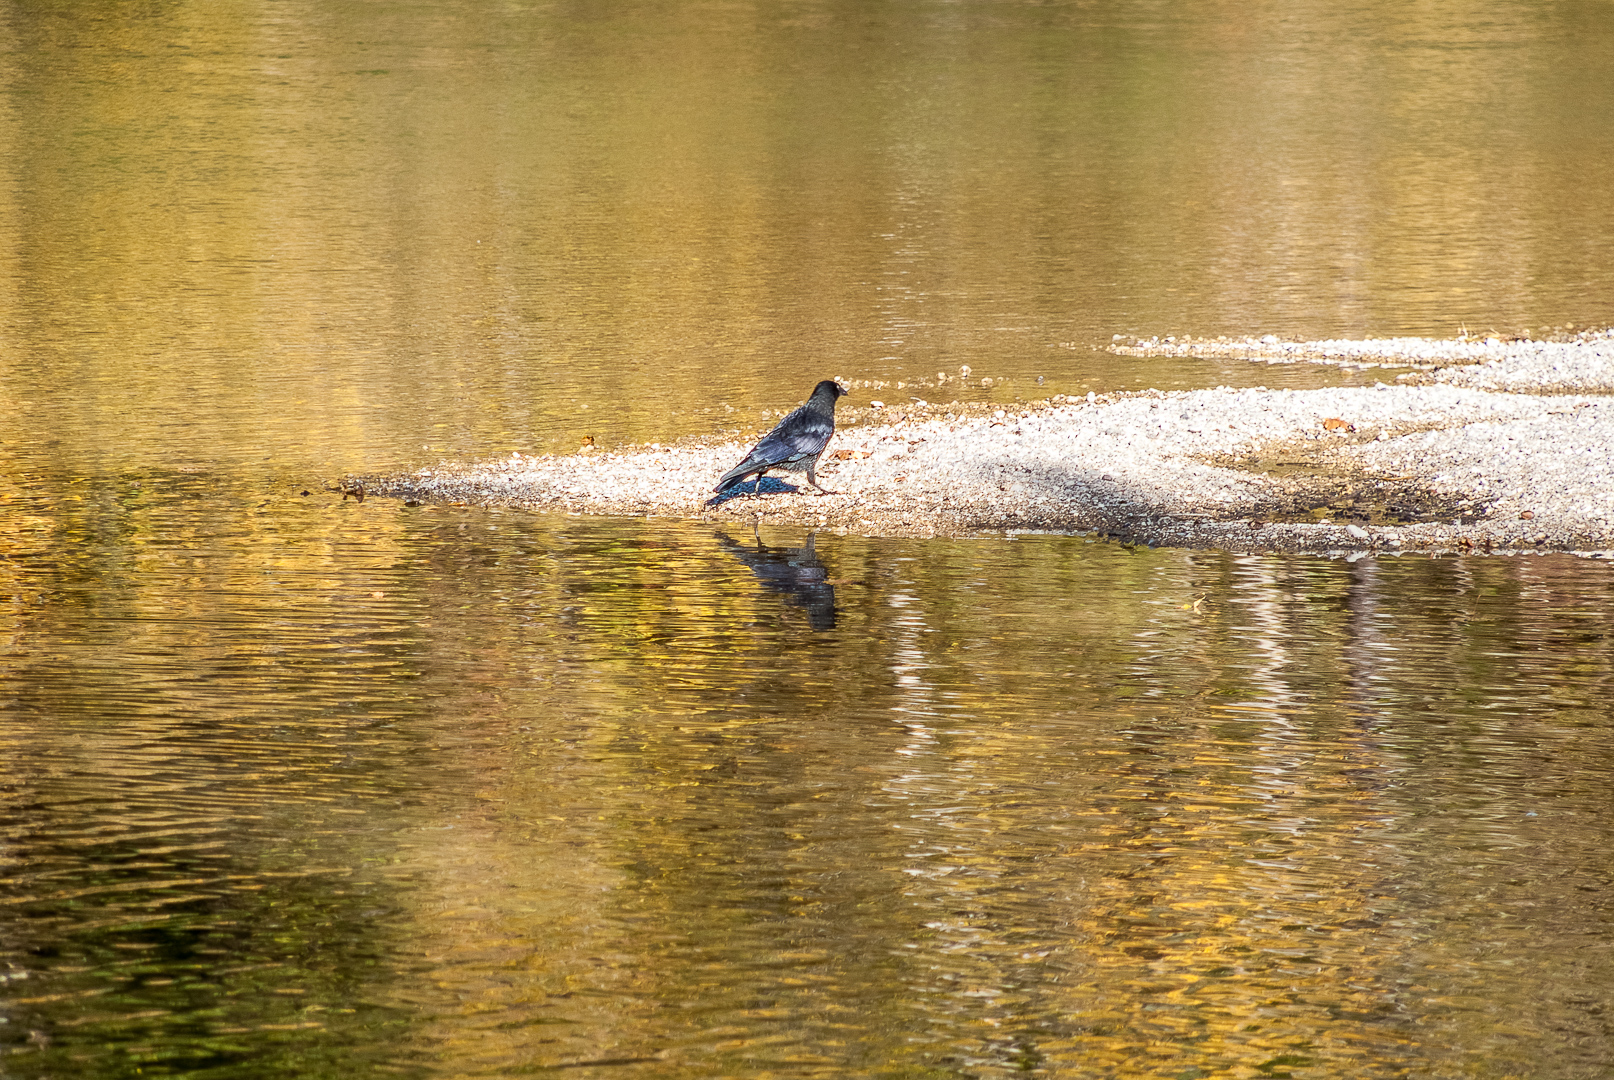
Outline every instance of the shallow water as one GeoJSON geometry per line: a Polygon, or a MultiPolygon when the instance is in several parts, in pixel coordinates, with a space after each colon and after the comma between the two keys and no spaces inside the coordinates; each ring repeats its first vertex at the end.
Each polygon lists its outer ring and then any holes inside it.
{"type": "Polygon", "coordinates": [[[602,1077],[640,1061],[652,1075],[1244,1075],[1596,1076],[1614,1051],[1602,1013],[1609,941],[1614,572],[1605,564],[1566,558],[1328,561],[1126,549],[1062,536],[943,543],[715,533],[707,526],[284,501],[260,510],[257,543],[242,545],[181,490],[150,495],[151,517],[199,515],[191,542],[164,520],[119,565],[9,566],[20,596],[0,698],[6,774],[3,896],[8,1068],[19,1075],[336,1075],[521,1075],[553,1068],[602,1077]]]}
{"type": "Polygon", "coordinates": [[[1128,549],[1070,537],[925,542],[353,503],[324,482],[448,459],[750,430],[824,376],[903,382],[936,401],[935,372],[974,367],[970,396],[1013,399],[1147,386],[1316,385],[1355,377],[1330,369],[1114,358],[1112,334],[1388,334],[1606,323],[1614,282],[1614,124],[1608,5],[789,4],[781,6],[0,4],[0,1074],[22,1077],[646,1076],[1603,1077],[1614,1054],[1604,1003],[1610,981],[1611,570],[1573,558],[1327,561],[1128,549]]]}

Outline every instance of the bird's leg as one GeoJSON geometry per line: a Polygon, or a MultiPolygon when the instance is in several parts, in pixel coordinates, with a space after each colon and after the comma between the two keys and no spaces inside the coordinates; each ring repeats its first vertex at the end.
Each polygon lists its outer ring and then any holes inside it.
{"type": "Polygon", "coordinates": [[[809,465],[807,472],[808,483],[820,492],[824,494],[835,494],[817,483],[814,468],[809,465]]]}
{"type": "Polygon", "coordinates": [[[760,482],[763,476],[763,473],[758,473],[754,482],[753,495],[759,494],[760,488],[760,482]]]}

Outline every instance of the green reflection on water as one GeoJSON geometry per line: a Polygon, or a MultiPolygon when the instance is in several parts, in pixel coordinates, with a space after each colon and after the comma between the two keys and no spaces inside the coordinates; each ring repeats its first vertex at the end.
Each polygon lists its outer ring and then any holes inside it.
{"type": "MultiPolygon", "coordinates": [[[[759,579],[730,542],[702,527],[345,504],[324,503],[323,542],[299,555],[232,537],[162,556],[91,603],[62,593],[35,615],[32,659],[3,682],[8,794],[7,939],[14,1060],[24,1069],[118,1075],[128,1062],[264,1076],[393,1067],[449,1074],[613,1071],[640,1060],[661,1075],[1004,1075],[1025,1067],[1120,1076],[1288,1067],[1391,1075],[1554,1064],[1554,1075],[1590,1075],[1603,1041],[1562,1035],[1560,1017],[1589,1007],[1579,988],[1605,981],[1601,904],[1609,763],[1609,570],[1575,559],[1328,562],[1126,550],[1072,538],[934,543],[817,536],[814,554],[836,591],[834,628],[759,579]],[[240,586],[189,594],[197,558],[240,586]]],[[[802,535],[763,532],[761,544],[801,554],[802,535]]],[[[308,514],[297,501],[274,514],[285,532],[308,514]]]]}

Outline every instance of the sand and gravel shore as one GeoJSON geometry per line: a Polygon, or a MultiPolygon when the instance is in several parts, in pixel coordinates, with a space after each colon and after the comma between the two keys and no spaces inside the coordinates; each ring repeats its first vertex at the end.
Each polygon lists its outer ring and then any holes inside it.
{"type": "Polygon", "coordinates": [[[1115,344],[1119,354],[1241,357],[1265,363],[1318,362],[1384,368],[1377,385],[1302,390],[1216,389],[1060,397],[1008,406],[910,401],[876,404],[885,391],[856,388],[838,409],[839,426],[818,472],[830,495],[815,494],[798,478],[765,481],[761,491],[713,499],[712,484],[755,441],[693,437],[676,444],[446,465],[405,475],[345,478],[342,487],[419,503],[517,507],[542,511],[801,526],[868,535],[927,536],[1032,531],[1099,533],[1132,543],[1246,551],[1308,552],[1348,557],[1367,552],[1575,552],[1610,557],[1614,550],[1614,332],[1604,330],[1545,341],[1484,339],[1285,342],[1269,337],[1236,340],[1160,339],[1115,344]]]}

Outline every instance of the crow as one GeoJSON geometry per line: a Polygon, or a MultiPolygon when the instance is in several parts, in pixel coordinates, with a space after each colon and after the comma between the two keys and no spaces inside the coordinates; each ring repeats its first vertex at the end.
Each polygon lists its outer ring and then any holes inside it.
{"type": "Polygon", "coordinates": [[[756,478],[754,491],[759,490],[762,476],[771,469],[807,473],[807,483],[820,491],[827,493],[816,481],[815,470],[818,460],[834,431],[834,409],[837,398],[846,392],[834,380],[823,380],[817,384],[807,402],[789,414],[752,448],[741,463],[723,475],[714,490],[720,494],[754,474],[756,478]]]}

